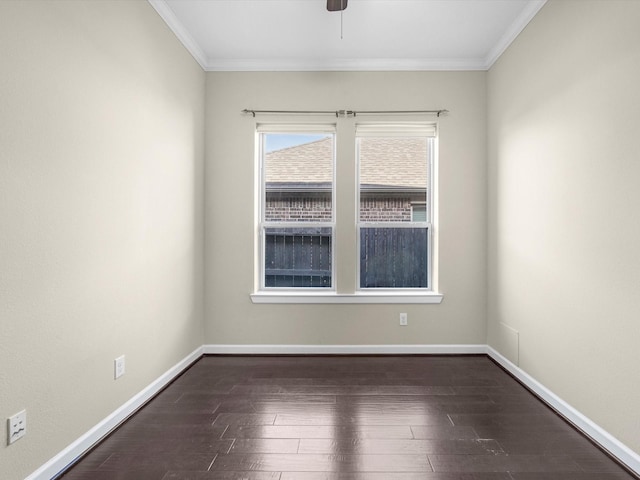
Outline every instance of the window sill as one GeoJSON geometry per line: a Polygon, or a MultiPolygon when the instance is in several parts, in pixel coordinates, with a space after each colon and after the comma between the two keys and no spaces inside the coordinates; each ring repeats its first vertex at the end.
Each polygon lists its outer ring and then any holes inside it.
{"type": "Polygon", "coordinates": [[[435,292],[359,292],[355,294],[340,294],[333,292],[299,292],[283,291],[274,292],[271,291],[267,292],[257,292],[250,295],[252,302],[256,304],[376,304],[438,304],[442,302],[443,298],[443,294],[435,292]]]}

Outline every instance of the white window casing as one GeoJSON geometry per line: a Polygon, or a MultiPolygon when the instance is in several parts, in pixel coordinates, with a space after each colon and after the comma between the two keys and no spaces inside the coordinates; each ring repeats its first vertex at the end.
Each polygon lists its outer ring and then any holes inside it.
{"type": "Polygon", "coordinates": [[[435,141],[437,134],[437,124],[432,122],[361,122],[355,121],[355,141],[352,158],[336,158],[336,123],[256,123],[257,141],[259,187],[257,245],[256,273],[261,277],[256,280],[256,291],[251,294],[252,302],[257,303],[415,303],[440,303],[444,296],[434,290],[433,214],[434,202],[435,141]],[[270,134],[288,134],[331,135],[333,139],[333,149],[331,191],[331,221],[266,221],[266,174],[264,164],[265,153],[264,146],[265,136],[270,134]],[[374,222],[360,221],[360,174],[358,145],[359,139],[374,137],[421,137],[427,139],[427,173],[425,201],[411,201],[410,221],[396,222],[374,222]],[[373,287],[360,288],[360,228],[379,227],[385,229],[406,228],[427,229],[427,287],[413,288],[389,288],[373,287]],[[268,228],[317,228],[331,228],[331,287],[272,287],[265,285],[265,235],[268,228]],[[336,230],[342,227],[336,223],[336,201],[341,201],[342,209],[346,208],[345,203],[353,202],[350,207],[354,213],[356,233],[357,273],[351,294],[342,287],[340,294],[336,290],[336,230]],[[351,162],[356,172],[356,197],[351,200],[336,197],[336,166],[337,162],[351,162]],[[418,211],[424,209],[424,213],[417,211],[414,218],[414,205],[418,211]]]}

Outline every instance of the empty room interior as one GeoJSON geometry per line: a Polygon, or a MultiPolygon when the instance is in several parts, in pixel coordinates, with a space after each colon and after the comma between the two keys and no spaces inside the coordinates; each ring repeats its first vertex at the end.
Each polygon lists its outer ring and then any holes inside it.
{"type": "Polygon", "coordinates": [[[640,147],[640,0],[352,0],[329,12],[325,0],[129,0],[1,0],[0,7],[0,417],[7,426],[0,448],[0,477],[5,480],[91,479],[253,479],[614,480],[640,476],[640,147]],[[422,254],[389,263],[391,242],[373,239],[373,233],[398,237],[422,254]],[[279,257],[279,245],[298,251],[309,265],[293,267],[279,257]],[[569,449],[539,434],[548,427],[573,435],[569,449]],[[291,214],[294,205],[323,205],[323,214],[302,219],[291,214]],[[156,422],[169,428],[155,431],[155,450],[140,439],[156,422]],[[397,165],[398,152],[419,156],[419,166],[397,165]],[[390,216],[403,197],[402,221],[390,216]],[[461,436],[431,438],[430,433],[456,431],[461,436]]]}

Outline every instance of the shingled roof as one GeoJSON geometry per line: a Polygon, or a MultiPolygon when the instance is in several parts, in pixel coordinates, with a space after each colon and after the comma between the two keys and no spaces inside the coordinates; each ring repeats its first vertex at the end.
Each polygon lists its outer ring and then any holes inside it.
{"type": "MultiPolygon", "coordinates": [[[[424,189],[427,182],[427,168],[426,155],[427,143],[424,138],[402,137],[367,137],[361,142],[360,153],[362,163],[361,180],[364,189],[399,190],[424,189]]],[[[330,185],[332,179],[331,162],[333,145],[331,136],[323,139],[266,153],[266,176],[267,188],[275,188],[286,185],[292,190],[298,188],[302,190],[330,185]]]]}

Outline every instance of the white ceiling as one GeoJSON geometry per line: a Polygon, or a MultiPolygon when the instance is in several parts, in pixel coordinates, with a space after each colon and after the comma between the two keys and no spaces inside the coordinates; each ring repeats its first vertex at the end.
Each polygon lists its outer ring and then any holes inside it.
{"type": "Polygon", "coordinates": [[[547,0],[350,0],[344,13],[326,11],[326,0],[148,0],[204,69],[210,71],[357,70],[487,70],[542,7],[547,0]]]}

